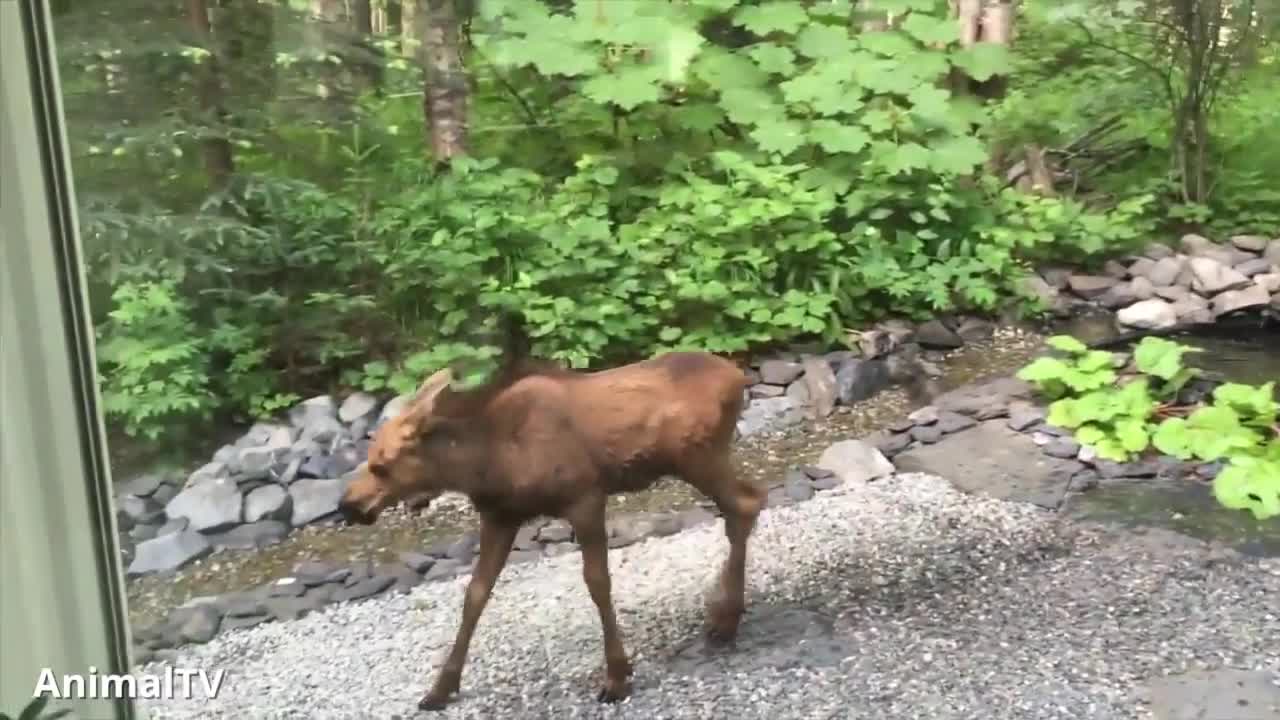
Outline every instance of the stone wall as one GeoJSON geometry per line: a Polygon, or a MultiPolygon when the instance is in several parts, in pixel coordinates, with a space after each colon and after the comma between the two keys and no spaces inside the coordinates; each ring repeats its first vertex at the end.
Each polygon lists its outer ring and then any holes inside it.
{"type": "Polygon", "coordinates": [[[1271,239],[1256,235],[1239,235],[1219,244],[1197,234],[1183,235],[1176,249],[1162,244],[1150,244],[1140,255],[1106,263],[1101,274],[1081,274],[1062,267],[1047,267],[1030,279],[1030,289],[1061,314],[1070,314],[1073,305],[1084,303],[1115,310],[1119,324],[1136,329],[1163,329],[1177,325],[1208,324],[1229,313],[1244,310],[1280,312],[1280,238],[1271,239]]]}

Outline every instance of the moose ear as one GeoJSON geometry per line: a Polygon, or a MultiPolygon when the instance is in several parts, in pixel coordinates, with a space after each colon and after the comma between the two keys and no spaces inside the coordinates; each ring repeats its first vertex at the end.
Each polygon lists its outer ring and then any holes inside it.
{"type": "Polygon", "coordinates": [[[429,376],[416,391],[412,405],[417,413],[429,414],[432,407],[438,395],[451,384],[453,377],[450,369],[445,368],[429,376]]]}

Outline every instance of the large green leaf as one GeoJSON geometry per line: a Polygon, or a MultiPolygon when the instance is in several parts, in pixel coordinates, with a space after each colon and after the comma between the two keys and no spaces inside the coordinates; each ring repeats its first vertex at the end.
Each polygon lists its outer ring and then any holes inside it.
{"type": "Polygon", "coordinates": [[[952,56],[952,63],[962,70],[970,77],[980,82],[984,82],[994,76],[1009,74],[1012,69],[1012,57],[1009,50],[1005,45],[987,42],[978,42],[971,46],[957,51],[952,56]]]}
{"type": "Polygon", "coordinates": [[[735,14],[734,24],[743,27],[758,35],[766,35],[773,32],[795,33],[802,27],[809,23],[809,17],[803,5],[795,0],[771,0],[760,5],[744,7],[735,14]]]}

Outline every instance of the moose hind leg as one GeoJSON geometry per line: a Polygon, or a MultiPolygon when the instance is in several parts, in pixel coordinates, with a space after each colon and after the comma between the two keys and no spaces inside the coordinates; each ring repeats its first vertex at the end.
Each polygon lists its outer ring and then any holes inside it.
{"type": "Polygon", "coordinates": [[[497,579],[506,563],[518,529],[517,525],[501,522],[482,514],[479,551],[468,587],[465,592],[462,619],[452,647],[430,690],[419,702],[419,710],[441,710],[448,704],[459,689],[461,674],[466,661],[469,645],[479,619],[489,599],[497,579]]]}
{"type": "Polygon", "coordinates": [[[611,598],[611,581],[608,565],[607,529],[605,523],[604,506],[602,502],[585,504],[581,510],[572,513],[569,519],[581,549],[584,581],[600,616],[603,634],[605,658],[605,682],[597,697],[600,702],[618,702],[630,694],[630,680],[633,670],[625,649],[611,598]]]}
{"type": "Polygon", "coordinates": [[[745,571],[748,541],[766,501],[766,491],[753,483],[737,476],[727,455],[708,468],[701,470],[694,484],[710,496],[722,513],[729,546],[729,553],[719,575],[718,583],[708,607],[708,639],[719,642],[727,642],[736,637],[741,618],[745,610],[745,571]]]}

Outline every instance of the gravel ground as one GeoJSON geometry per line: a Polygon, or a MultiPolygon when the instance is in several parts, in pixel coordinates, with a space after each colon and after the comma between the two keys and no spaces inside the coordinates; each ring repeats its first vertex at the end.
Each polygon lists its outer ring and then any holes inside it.
{"type": "MultiPolygon", "coordinates": [[[[419,717],[495,719],[500,718],[768,718],[1091,720],[1147,718],[1140,686],[1147,678],[1199,668],[1233,667],[1280,672],[1279,562],[1258,563],[1169,534],[1136,535],[1065,523],[1033,507],[965,495],[931,475],[903,475],[873,484],[834,491],[805,504],[766,511],[755,535],[748,567],[749,608],[736,650],[712,652],[701,642],[702,601],[727,550],[720,523],[610,552],[613,586],[625,640],[637,668],[632,698],[614,707],[594,702],[603,654],[597,615],[581,580],[578,554],[506,569],[475,635],[459,701],[444,712],[419,717]]],[[[153,718],[313,718],[320,720],[417,717],[415,706],[454,636],[465,578],[353,605],[336,606],[294,622],[265,624],[178,651],[173,666],[228,670],[219,696],[150,705],[153,718]]]]}

